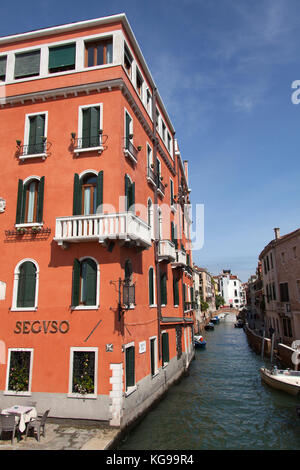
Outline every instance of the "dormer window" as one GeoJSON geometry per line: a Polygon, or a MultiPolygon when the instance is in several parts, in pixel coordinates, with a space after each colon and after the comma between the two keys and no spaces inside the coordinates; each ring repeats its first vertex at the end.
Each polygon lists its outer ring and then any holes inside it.
{"type": "Polygon", "coordinates": [[[40,50],[36,51],[23,53],[16,54],[15,59],[15,70],[14,75],[15,79],[30,78],[28,77],[38,76],[40,72],[40,50]]]}
{"type": "Polygon", "coordinates": [[[95,41],[91,42],[85,42],[85,67],[91,67],[99,65],[103,65],[112,63],[113,59],[113,47],[112,38],[107,38],[109,39],[95,41]]]}
{"type": "Polygon", "coordinates": [[[2,56],[1,58],[0,56],[0,81],[5,81],[6,77],[6,70],[7,58],[6,56],[2,56]]]}
{"type": "Polygon", "coordinates": [[[142,98],[142,91],[143,79],[138,69],[136,71],[136,85],[139,96],[142,98]]]}
{"type": "Polygon", "coordinates": [[[125,43],[124,50],[124,65],[127,72],[130,77],[131,77],[132,67],[133,58],[132,57],[125,43]]]}
{"type": "Polygon", "coordinates": [[[74,42],[74,44],[69,44],[61,46],[53,47],[49,48],[49,72],[54,73],[66,71],[75,69],[75,50],[76,46],[74,42]]]}

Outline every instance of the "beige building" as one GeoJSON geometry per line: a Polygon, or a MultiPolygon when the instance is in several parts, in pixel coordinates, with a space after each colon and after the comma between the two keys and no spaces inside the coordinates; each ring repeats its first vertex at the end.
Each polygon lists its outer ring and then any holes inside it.
{"type": "Polygon", "coordinates": [[[200,297],[203,301],[208,303],[209,306],[206,312],[206,317],[210,317],[212,313],[216,310],[215,301],[215,281],[212,275],[208,272],[206,268],[198,267],[194,265],[194,269],[199,273],[199,279],[200,297]]]}
{"type": "Polygon", "coordinates": [[[270,327],[275,331],[275,337],[277,341],[290,346],[294,340],[300,339],[300,228],[284,236],[280,236],[279,228],[274,228],[275,237],[264,249],[260,254],[259,258],[262,263],[262,271],[265,305],[265,316],[264,320],[267,333],[270,333],[270,327]]]}

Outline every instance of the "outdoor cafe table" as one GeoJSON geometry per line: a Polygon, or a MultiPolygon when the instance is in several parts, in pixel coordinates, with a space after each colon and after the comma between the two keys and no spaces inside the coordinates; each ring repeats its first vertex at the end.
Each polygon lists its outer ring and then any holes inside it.
{"type": "Polygon", "coordinates": [[[30,421],[32,417],[33,418],[37,418],[37,412],[36,408],[29,406],[22,406],[16,405],[9,408],[5,409],[2,410],[1,414],[5,415],[9,414],[13,414],[16,418],[16,422],[19,422],[19,428],[20,432],[24,432],[26,428],[26,423],[30,421]]]}

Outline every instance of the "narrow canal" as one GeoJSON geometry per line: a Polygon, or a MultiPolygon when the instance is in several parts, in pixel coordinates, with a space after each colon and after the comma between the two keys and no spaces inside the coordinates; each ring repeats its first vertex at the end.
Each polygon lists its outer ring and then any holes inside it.
{"type": "Polygon", "coordinates": [[[300,420],[296,412],[296,405],[300,405],[300,399],[270,388],[261,382],[259,370],[264,361],[250,349],[243,329],[234,328],[234,322],[222,320],[213,331],[205,332],[207,343],[206,350],[196,350],[196,358],[191,364],[188,376],[170,389],[167,395],[131,432],[119,446],[117,450],[211,450],[216,449],[245,450],[253,449],[262,450],[300,450],[300,420]]]}

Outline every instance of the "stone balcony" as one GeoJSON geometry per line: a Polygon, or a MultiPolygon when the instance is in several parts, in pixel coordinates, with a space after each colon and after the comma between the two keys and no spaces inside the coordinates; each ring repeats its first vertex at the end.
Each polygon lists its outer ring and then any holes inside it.
{"type": "Polygon", "coordinates": [[[159,243],[158,260],[161,261],[173,262],[176,258],[176,252],[174,243],[169,240],[160,240],[159,243]]]}
{"type": "Polygon", "coordinates": [[[172,268],[181,267],[185,267],[186,265],[186,254],[184,251],[180,250],[176,250],[175,253],[176,253],[175,260],[172,264],[172,268]]]}
{"type": "Polygon", "coordinates": [[[151,230],[148,224],[131,212],[125,212],[123,213],[84,215],[79,215],[64,217],[60,217],[56,218],[56,224],[54,240],[62,247],[69,243],[76,243],[96,241],[100,243],[105,243],[108,241],[115,241],[119,240],[123,245],[126,242],[132,245],[147,248],[151,246],[151,230]]]}

